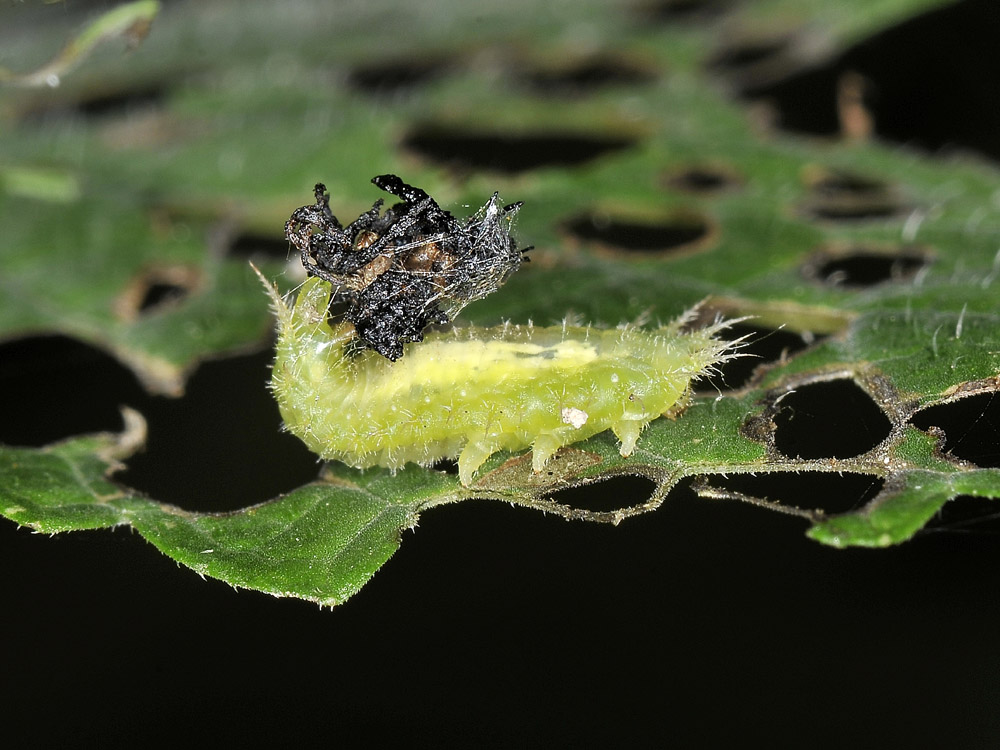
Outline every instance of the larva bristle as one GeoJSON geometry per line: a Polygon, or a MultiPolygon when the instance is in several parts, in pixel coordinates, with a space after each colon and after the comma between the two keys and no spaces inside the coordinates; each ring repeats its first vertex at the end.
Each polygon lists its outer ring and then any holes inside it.
{"type": "Polygon", "coordinates": [[[279,331],[285,325],[291,322],[292,312],[275,285],[265,277],[255,264],[250,263],[251,268],[263,285],[268,296],[271,308],[275,315],[279,331]]]}

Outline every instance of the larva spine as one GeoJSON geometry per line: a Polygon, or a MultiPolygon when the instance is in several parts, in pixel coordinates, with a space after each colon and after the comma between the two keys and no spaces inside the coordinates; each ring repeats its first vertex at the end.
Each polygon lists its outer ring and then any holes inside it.
{"type": "Polygon", "coordinates": [[[654,331],[628,326],[611,329],[567,325],[552,327],[510,324],[494,328],[457,327],[450,331],[428,333],[422,343],[407,344],[404,356],[394,363],[372,351],[350,346],[355,334],[350,323],[330,324],[327,317],[331,285],[313,277],[303,284],[293,305],[288,306],[268,284],[278,319],[278,343],[271,384],[287,429],[325,460],[338,460],[358,468],[382,466],[397,470],[409,462],[428,465],[441,458],[457,458],[461,483],[468,487],[479,467],[496,451],[533,449],[532,468],[538,472],[558,449],[609,429],[618,437],[622,456],[630,456],[643,429],[660,414],[677,412],[685,405],[693,381],[733,355],[734,342],[715,337],[729,324],[723,321],[699,330],[682,331],[687,315],[654,331]]]}

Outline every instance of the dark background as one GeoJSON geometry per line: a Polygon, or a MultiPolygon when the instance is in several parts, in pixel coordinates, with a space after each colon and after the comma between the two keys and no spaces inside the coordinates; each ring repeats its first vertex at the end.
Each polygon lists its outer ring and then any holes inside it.
{"type": "MultiPolygon", "coordinates": [[[[5,736],[35,738],[36,744],[147,743],[451,746],[740,745],[993,747],[1000,736],[997,625],[1000,606],[992,584],[1000,546],[987,504],[971,507],[964,521],[948,516],[907,544],[887,550],[834,550],[805,539],[805,521],[733,502],[697,500],[685,484],[657,512],[614,526],[574,523],[484,500],[432,510],[363,592],[333,611],[234,589],[181,568],[127,529],[44,536],[0,522],[0,548],[5,736]]],[[[150,418],[150,444],[118,478],[162,500],[221,510],[227,497],[264,499],[314,477],[318,467],[296,442],[277,433],[277,414],[264,389],[268,352],[203,365],[182,401],[148,398],[123,369],[87,347],[57,338],[22,341],[0,348],[3,442],[36,445],[84,430],[117,429],[117,404],[135,405],[150,418]],[[237,407],[258,427],[238,436],[212,432],[213,418],[237,407]],[[288,469],[282,477],[262,468],[278,462],[288,469]]],[[[827,66],[768,83],[735,77],[737,94],[770,101],[789,130],[829,136],[837,123],[821,118],[840,70],[861,70],[870,81],[875,122],[888,124],[880,137],[935,151],[969,150],[997,157],[996,54],[997,8],[991,3],[965,2],[867,40],[827,66]]],[[[848,508],[865,489],[838,484],[848,508]]],[[[979,438],[995,447],[996,431],[979,438]]]]}

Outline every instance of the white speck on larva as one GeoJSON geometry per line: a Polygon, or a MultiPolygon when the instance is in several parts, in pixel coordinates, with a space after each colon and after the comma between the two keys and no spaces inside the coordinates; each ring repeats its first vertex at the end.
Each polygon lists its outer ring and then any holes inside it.
{"type": "Polygon", "coordinates": [[[564,424],[570,425],[576,429],[580,428],[587,422],[589,415],[584,411],[580,409],[572,407],[564,407],[561,411],[561,419],[564,424]]]}

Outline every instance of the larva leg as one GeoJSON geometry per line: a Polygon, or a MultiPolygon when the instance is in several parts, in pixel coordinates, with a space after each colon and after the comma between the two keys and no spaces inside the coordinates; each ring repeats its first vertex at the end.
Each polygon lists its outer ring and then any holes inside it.
{"type": "Polygon", "coordinates": [[[621,442],[620,453],[623,457],[629,456],[633,451],[642,430],[646,422],[623,419],[611,426],[612,431],[621,442]]]}
{"type": "Polygon", "coordinates": [[[571,441],[561,440],[552,434],[545,434],[537,436],[532,445],[532,468],[533,472],[538,473],[542,471],[549,458],[563,445],[571,441]]]}
{"type": "Polygon", "coordinates": [[[679,396],[677,401],[663,412],[662,416],[672,420],[677,419],[687,409],[693,399],[691,387],[687,387],[682,395],[679,396]]]}
{"type": "Polygon", "coordinates": [[[499,448],[482,440],[471,439],[461,452],[458,458],[459,477],[462,485],[467,487],[471,484],[473,477],[478,468],[499,448]]]}

